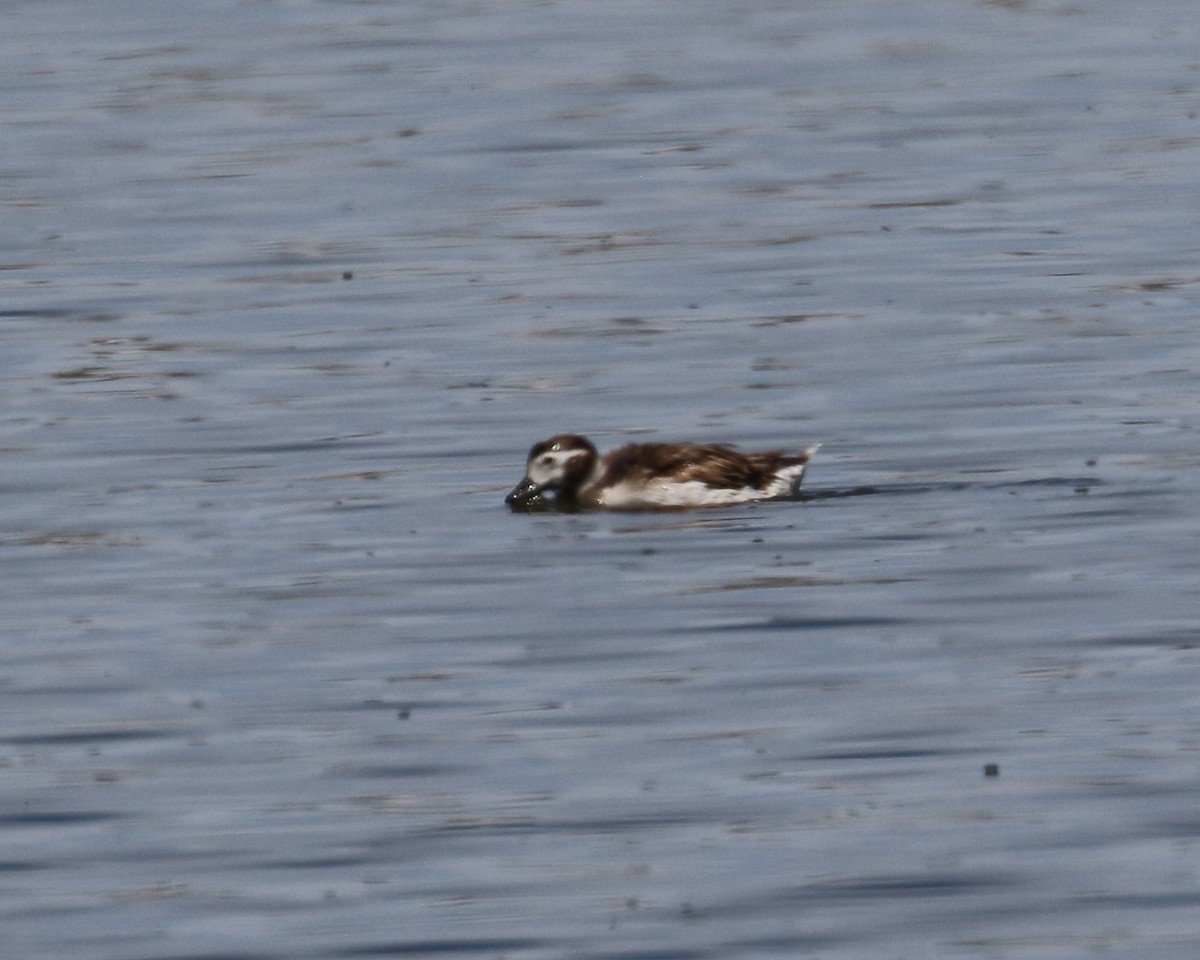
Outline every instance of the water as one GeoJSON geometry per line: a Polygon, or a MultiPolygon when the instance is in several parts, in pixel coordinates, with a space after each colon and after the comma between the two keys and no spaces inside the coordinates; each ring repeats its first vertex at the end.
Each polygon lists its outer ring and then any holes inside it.
{"type": "Polygon", "coordinates": [[[190,4],[9,3],[0,42],[0,343],[0,600],[0,925],[12,956],[128,960],[336,957],[637,958],[1194,957],[1200,944],[1200,656],[1197,652],[1197,238],[1193,205],[1200,123],[1196,25],[1184,5],[1168,3],[629,3],[205,2],[190,4]],[[636,436],[799,448],[822,441],[801,502],[672,515],[511,515],[502,505],[531,442],[568,429],[606,447],[636,436]]]}

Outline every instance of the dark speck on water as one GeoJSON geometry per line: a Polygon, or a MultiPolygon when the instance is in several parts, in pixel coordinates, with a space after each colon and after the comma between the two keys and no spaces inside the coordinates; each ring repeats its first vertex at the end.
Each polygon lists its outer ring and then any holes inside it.
{"type": "Polygon", "coordinates": [[[584,2],[168,3],[63,1],[4,5],[0,169],[0,448],[0,822],[4,956],[64,960],[227,958],[864,958],[1193,960],[1200,952],[1200,847],[1197,816],[1200,283],[1196,283],[1197,30],[1193,5],[1175,2],[584,2]],[[784,450],[823,440],[798,501],[666,514],[562,513],[543,500],[516,518],[502,504],[532,441],[570,429],[605,447],[666,438],[784,450]]]}

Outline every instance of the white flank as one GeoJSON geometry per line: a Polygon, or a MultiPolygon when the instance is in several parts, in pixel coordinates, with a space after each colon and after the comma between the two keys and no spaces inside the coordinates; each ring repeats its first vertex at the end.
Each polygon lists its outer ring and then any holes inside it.
{"type": "MultiPolygon", "coordinates": [[[[591,494],[599,506],[612,509],[635,509],[641,507],[695,507],[731,505],[797,496],[807,462],[786,467],[777,472],[765,489],[712,487],[700,481],[679,482],[663,477],[647,482],[622,481],[607,487],[583,492],[585,497],[591,494]]],[[[815,445],[804,451],[810,457],[818,451],[820,445],[815,445]]]]}
{"type": "Polygon", "coordinates": [[[818,444],[807,448],[804,452],[808,458],[804,463],[787,467],[778,471],[766,489],[765,498],[794,497],[798,495],[800,484],[808,464],[822,445],[818,444]]]}
{"type": "Polygon", "coordinates": [[[607,508],[626,509],[641,507],[671,507],[710,506],[734,504],[762,498],[764,492],[747,488],[743,489],[713,488],[699,481],[675,482],[663,478],[646,482],[620,482],[596,491],[595,496],[599,505],[607,508]]]}

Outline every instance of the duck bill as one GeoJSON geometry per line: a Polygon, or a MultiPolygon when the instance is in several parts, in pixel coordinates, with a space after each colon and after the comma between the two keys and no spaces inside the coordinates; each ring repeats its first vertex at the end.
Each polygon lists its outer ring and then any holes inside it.
{"type": "Polygon", "coordinates": [[[506,496],[505,501],[507,505],[522,505],[538,499],[543,487],[533,481],[527,476],[506,496]]]}

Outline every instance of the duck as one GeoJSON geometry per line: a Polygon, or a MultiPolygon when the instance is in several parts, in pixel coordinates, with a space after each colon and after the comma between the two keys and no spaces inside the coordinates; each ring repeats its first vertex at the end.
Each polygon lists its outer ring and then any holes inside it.
{"type": "Polygon", "coordinates": [[[776,450],[747,454],[725,445],[673,442],[625,444],[601,456],[590,440],[578,434],[560,434],[534,444],[528,454],[525,475],[504,500],[515,512],[554,507],[567,510],[578,509],[642,510],[728,506],[752,502],[796,498],[806,467],[820,445],[811,446],[794,456],[776,450]]]}

